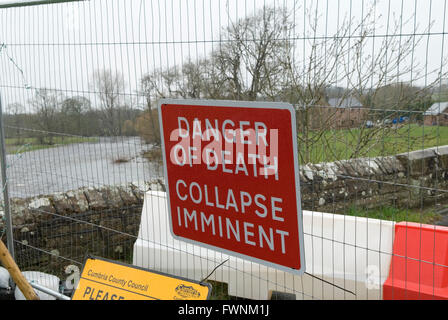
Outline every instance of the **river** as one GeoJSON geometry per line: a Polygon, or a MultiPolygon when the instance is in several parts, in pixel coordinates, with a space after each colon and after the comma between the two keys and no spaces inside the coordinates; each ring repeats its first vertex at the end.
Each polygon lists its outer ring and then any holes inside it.
{"type": "Polygon", "coordinates": [[[105,185],[114,185],[132,182],[145,181],[163,177],[161,165],[150,162],[142,157],[142,152],[151,148],[137,137],[129,137],[105,138],[101,137],[97,142],[88,142],[61,146],[16,154],[7,155],[9,191],[11,197],[28,197],[43,194],[49,194],[77,189],[81,187],[97,187],[105,185]],[[115,161],[119,159],[124,161],[115,161]]]}

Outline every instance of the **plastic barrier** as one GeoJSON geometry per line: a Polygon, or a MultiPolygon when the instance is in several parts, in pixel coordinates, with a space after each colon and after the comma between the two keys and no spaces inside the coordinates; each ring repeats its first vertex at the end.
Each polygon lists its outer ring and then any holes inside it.
{"type": "Polygon", "coordinates": [[[414,223],[401,222],[395,225],[395,238],[393,248],[393,256],[391,261],[389,275],[383,286],[383,296],[385,300],[448,299],[448,228],[444,227],[414,223]]]}
{"type": "Polygon", "coordinates": [[[388,275],[394,234],[394,222],[311,211],[303,211],[305,250],[306,274],[301,277],[218,252],[176,240],[171,235],[169,228],[166,194],[163,192],[149,191],[145,195],[139,234],[134,246],[133,255],[133,264],[139,266],[195,280],[201,280],[219,264],[227,259],[230,259],[212,274],[210,280],[228,283],[228,295],[254,299],[268,299],[271,292],[280,292],[293,295],[297,299],[382,299],[383,284],[388,275]]]}

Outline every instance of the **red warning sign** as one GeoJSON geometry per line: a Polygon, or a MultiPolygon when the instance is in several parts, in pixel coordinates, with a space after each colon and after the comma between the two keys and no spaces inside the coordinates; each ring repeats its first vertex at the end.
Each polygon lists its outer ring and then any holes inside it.
{"type": "Polygon", "coordinates": [[[281,103],[238,102],[233,101],[166,100],[160,100],[159,111],[171,230],[175,238],[298,274],[303,274],[305,267],[304,260],[302,216],[300,200],[295,113],[292,105],[281,103]]]}

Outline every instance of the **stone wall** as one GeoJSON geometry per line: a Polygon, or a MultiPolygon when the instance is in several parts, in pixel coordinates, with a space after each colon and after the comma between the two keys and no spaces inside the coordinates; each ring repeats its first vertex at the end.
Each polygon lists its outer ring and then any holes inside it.
{"type": "Polygon", "coordinates": [[[82,262],[87,254],[96,255],[117,260],[130,261],[133,244],[137,236],[140,223],[144,193],[149,190],[164,190],[164,184],[157,180],[148,183],[132,184],[94,188],[86,188],[55,194],[38,196],[26,199],[16,198],[11,198],[11,209],[13,218],[16,260],[21,268],[25,270],[29,269],[50,272],[58,275],[62,275],[64,267],[75,262],[82,262]]]}
{"type": "Polygon", "coordinates": [[[443,191],[448,189],[448,146],[433,148],[405,153],[394,156],[355,159],[326,163],[305,165],[301,167],[300,174],[302,201],[303,209],[337,213],[344,213],[351,207],[367,209],[388,206],[407,208],[411,209],[442,202],[448,199],[448,192],[443,191]]]}
{"type": "MultiPolygon", "coordinates": [[[[18,263],[22,268],[59,273],[63,271],[63,267],[76,261],[83,261],[86,253],[119,260],[131,262],[132,248],[139,229],[144,192],[148,190],[164,190],[163,182],[159,180],[141,184],[133,184],[96,188],[85,188],[67,192],[24,199],[11,199],[11,204],[14,228],[14,237],[18,242],[15,247],[18,263]]],[[[439,191],[448,189],[448,145],[394,156],[351,160],[301,166],[300,175],[302,202],[303,209],[335,213],[346,213],[350,207],[363,208],[371,208],[387,206],[410,208],[442,202],[447,199],[448,192],[439,191]]]]}

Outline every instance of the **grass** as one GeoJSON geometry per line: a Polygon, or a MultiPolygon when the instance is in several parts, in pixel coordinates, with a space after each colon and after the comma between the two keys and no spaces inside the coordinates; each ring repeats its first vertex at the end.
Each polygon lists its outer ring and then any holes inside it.
{"type": "MultiPolygon", "coordinates": [[[[448,127],[442,126],[422,126],[415,124],[406,124],[396,128],[389,128],[379,129],[375,128],[362,130],[358,128],[330,130],[326,131],[320,139],[316,139],[316,143],[310,144],[309,161],[301,161],[310,163],[330,162],[357,157],[370,157],[387,156],[444,145],[448,145],[448,127]],[[357,156],[353,156],[360,137],[370,135],[370,136],[361,152],[357,156]]],[[[299,139],[298,146],[301,154],[304,154],[305,147],[302,141],[303,137],[299,132],[299,139]]],[[[315,138],[311,132],[310,138],[315,138]]]]}
{"type": "Polygon", "coordinates": [[[6,138],[6,147],[7,153],[11,154],[16,153],[20,153],[42,149],[52,148],[64,145],[89,142],[97,142],[99,138],[91,137],[76,137],[66,136],[62,137],[60,136],[56,136],[52,138],[52,144],[49,138],[44,138],[43,143],[37,138],[24,138],[20,139],[14,138],[6,138]]]}
{"type": "MultiPolygon", "coordinates": [[[[421,126],[417,124],[405,124],[395,128],[391,127],[381,128],[359,129],[361,128],[327,130],[321,137],[317,138],[318,132],[310,132],[309,136],[309,140],[316,139],[308,144],[310,151],[305,151],[304,137],[302,132],[298,132],[299,139],[298,144],[299,154],[302,156],[308,154],[308,159],[300,157],[301,163],[313,163],[330,162],[359,157],[371,157],[388,156],[437,146],[448,145],[448,126],[421,126]],[[359,138],[369,136],[359,154],[355,152],[359,138]]],[[[144,157],[153,162],[162,162],[161,148],[154,148],[144,153],[144,157]]]]}
{"type": "Polygon", "coordinates": [[[351,207],[348,211],[347,215],[351,216],[366,217],[374,219],[379,219],[392,221],[399,222],[403,221],[412,222],[416,222],[426,224],[432,224],[438,221],[441,217],[441,215],[432,211],[422,211],[406,209],[402,209],[388,206],[384,207],[375,209],[363,209],[356,207],[351,207]]]}

